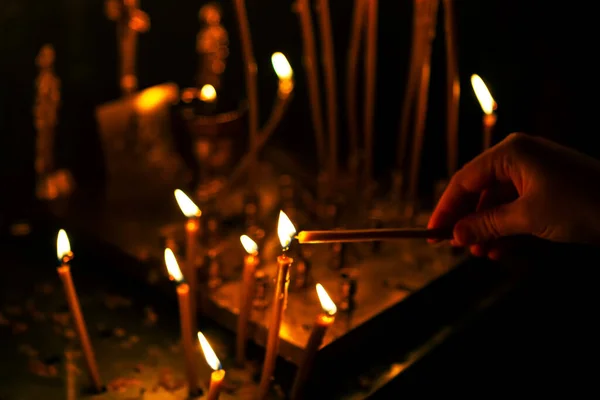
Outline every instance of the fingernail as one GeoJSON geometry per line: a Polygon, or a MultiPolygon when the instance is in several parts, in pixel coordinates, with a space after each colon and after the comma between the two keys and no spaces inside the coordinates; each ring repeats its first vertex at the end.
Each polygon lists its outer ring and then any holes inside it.
{"type": "Polygon", "coordinates": [[[460,245],[464,246],[476,243],[477,237],[475,233],[470,227],[463,224],[457,224],[454,230],[454,238],[460,245]]]}

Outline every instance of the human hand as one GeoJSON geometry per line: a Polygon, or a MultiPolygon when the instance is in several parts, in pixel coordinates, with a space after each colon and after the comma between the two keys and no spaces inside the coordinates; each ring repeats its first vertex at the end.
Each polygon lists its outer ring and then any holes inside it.
{"type": "Polygon", "coordinates": [[[429,228],[447,228],[453,226],[453,245],[468,246],[475,255],[487,254],[491,258],[498,258],[501,254],[503,238],[516,235],[531,235],[552,241],[600,244],[600,162],[580,153],[544,139],[516,133],[509,135],[505,140],[475,158],[454,175],[440,200],[429,221],[429,228]]]}

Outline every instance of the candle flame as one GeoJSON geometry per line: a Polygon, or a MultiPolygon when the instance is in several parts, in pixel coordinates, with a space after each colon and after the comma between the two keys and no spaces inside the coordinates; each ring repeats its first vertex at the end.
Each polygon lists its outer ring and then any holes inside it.
{"type": "Polygon", "coordinates": [[[164,252],[164,256],[165,262],[169,275],[171,279],[177,282],[181,282],[183,280],[183,276],[177,261],[173,252],[170,248],[166,248],[164,252]]]}
{"type": "Polygon", "coordinates": [[[293,77],[293,71],[287,59],[284,54],[280,52],[275,52],[277,53],[273,53],[271,59],[274,70],[280,80],[291,80],[293,77]]]}
{"type": "Polygon", "coordinates": [[[209,366],[215,371],[222,369],[220,361],[214,351],[205,337],[199,330],[197,334],[200,344],[202,350],[206,360],[209,366]]]}
{"type": "Polygon", "coordinates": [[[319,299],[321,306],[326,313],[331,316],[335,315],[337,311],[337,307],[328,294],[324,287],[319,283],[316,284],[316,289],[319,299]]]}
{"type": "Polygon", "coordinates": [[[185,216],[189,218],[194,217],[200,217],[202,213],[195,203],[182,191],[179,189],[175,189],[174,193],[176,200],[181,210],[185,216]]]}
{"type": "Polygon", "coordinates": [[[487,87],[483,81],[478,75],[475,74],[471,76],[471,82],[477,98],[481,106],[484,113],[488,115],[492,114],[495,108],[496,108],[496,104],[487,87]]]}
{"type": "Polygon", "coordinates": [[[215,90],[214,86],[213,86],[209,84],[205,84],[201,89],[201,90],[199,94],[199,99],[204,102],[211,103],[215,101],[217,96],[216,90],[215,90]]]}
{"type": "Polygon", "coordinates": [[[280,211],[277,231],[280,242],[283,249],[287,249],[289,246],[296,232],[296,229],[291,221],[287,215],[282,211],[280,211]]]}
{"type": "Polygon", "coordinates": [[[71,251],[70,243],[66,232],[64,229],[60,229],[57,236],[57,255],[58,259],[62,261],[63,257],[68,256],[71,251]]]}
{"type": "Polygon", "coordinates": [[[253,241],[250,237],[246,235],[242,235],[241,237],[240,235],[240,240],[246,252],[251,255],[256,255],[258,252],[258,247],[255,241],[253,241]]]}

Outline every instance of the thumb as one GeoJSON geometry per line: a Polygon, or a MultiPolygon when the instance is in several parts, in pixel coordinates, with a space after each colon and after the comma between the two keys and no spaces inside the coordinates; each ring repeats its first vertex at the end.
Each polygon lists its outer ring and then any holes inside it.
{"type": "Polygon", "coordinates": [[[517,199],[516,201],[500,205],[491,209],[481,210],[462,219],[455,224],[453,236],[458,245],[463,246],[482,243],[505,236],[529,233],[527,227],[527,214],[523,212],[524,208],[522,199],[517,199]]]}

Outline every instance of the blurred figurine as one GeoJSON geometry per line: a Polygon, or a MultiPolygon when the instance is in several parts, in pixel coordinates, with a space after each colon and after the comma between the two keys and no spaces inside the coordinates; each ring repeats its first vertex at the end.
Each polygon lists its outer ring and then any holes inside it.
{"type": "Polygon", "coordinates": [[[117,23],[117,43],[120,55],[120,85],[123,95],[127,95],[136,91],[137,87],[137,77],[135,68],[136,56],[137,34],[148,31],[150,26],[150,21],[148,15],[139,8],[139,0],[106,0],[105,5],[105,11],[108,18],[117,23]]]}
{"type": "Polygon", "coordinates": [[[52,45],[47,44],[42,47],[37,56],[36,61],[39,72],[35,82],[36,88],[35,100],[33,113],[36,132],[36,146],[35,169],[38,177],[42,177],[50,173],[54,167],[54,146],[55,130],[58,118],[58,110],[60,103],[60,79],[54,74],[55,51],[52,45]]]}
{"type": "Polygon", "coordinates": [[[197,35],[197,39],[196,50],[198,54],[198,70],[196,78],[197,89],[201,89],[204,85],[210,84],[218,91],[220,87],[220,76],[224,72],[229,51],[228,46],[228,33],[221,23],[221,10],[217,3],[208,3],[201,8],[199,12],[199,18],[203,26],[197,35]]]}

